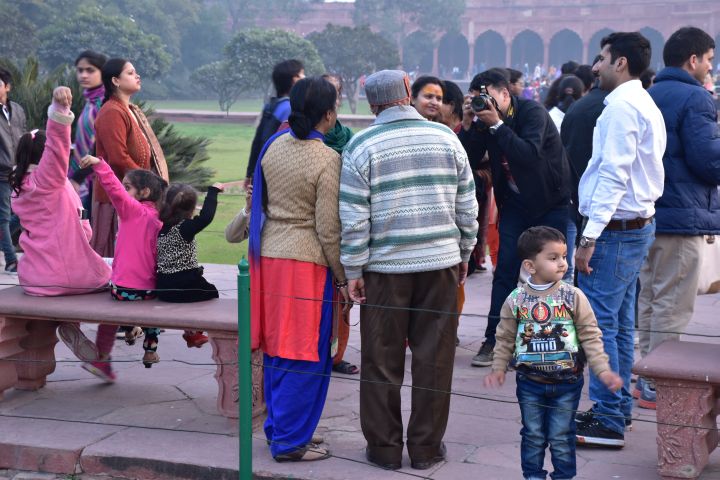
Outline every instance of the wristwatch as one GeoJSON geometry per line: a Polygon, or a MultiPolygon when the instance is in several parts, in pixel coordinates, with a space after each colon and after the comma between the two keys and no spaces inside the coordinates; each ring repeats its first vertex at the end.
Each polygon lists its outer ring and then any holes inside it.
{"type": "Polygon", "coordinates": [[[497,123],[489,127],[489,132],[494,135],[497,131],[504,123],[501,119],[497,123]]]}
{"type": "Polygon", "coordinates": [[[587,248],[594,247],[596,243],[596,239],[591,238],[584,236],[580,237],[579,246],[581,248],[587,248]]]}

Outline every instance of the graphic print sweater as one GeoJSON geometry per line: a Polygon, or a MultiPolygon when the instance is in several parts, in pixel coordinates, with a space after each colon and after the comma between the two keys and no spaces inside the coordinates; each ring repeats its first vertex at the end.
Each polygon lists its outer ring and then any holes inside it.
{"type": "Polygon", "coordinates": [[[581,290],[560,280],[546,291],[537,291],[526,285],[516,288],[509,296],[501,310],[501,320],[497,329],[492,370],[505,371],[509,366],[526,375],[557,381],[572,380],[582,375],[585,361],[596,375],[610,369],[608,357],[604,352],[601,333],[589,302],[581,290]]]}

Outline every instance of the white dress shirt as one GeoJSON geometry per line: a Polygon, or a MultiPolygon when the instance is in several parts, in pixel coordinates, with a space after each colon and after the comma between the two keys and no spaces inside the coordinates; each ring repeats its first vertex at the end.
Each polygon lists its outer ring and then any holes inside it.
{"type": "Polygon", "coordinates": [[[579,212],[588,219],[583,235],[589,238],[598,238],[610,220],[626,220],[652,217],[655,212],[654,202],[662,195],[664,180],[664,170],[662,160],[666,145],[667,135],[664,120],[660,111],[639,80],[631,80],[615,88],[604,100],[606,107],[598,119],[593,134],[593,145],[592,156],[579,184],[579,212]]]}
{"type": "Polygon", "coordinates": [[[549,111],[549,114],[559,133],[561,132],[561,125],[565,115],[565,113],[556,106],[549,111]]]}

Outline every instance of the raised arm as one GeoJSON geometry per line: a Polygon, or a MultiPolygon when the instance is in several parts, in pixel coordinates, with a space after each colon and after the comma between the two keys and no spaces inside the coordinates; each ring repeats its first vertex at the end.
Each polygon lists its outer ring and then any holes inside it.
{"type": "Polygon", "coordinates": [[[216,183],[209,187],[207,193],[206,197],[199,215],[196,216],[183,222],[179,229],[182,237],[189,243],[193,238],[213,221],[217,207],[217,194],[223,191],[222,184],[216,183]]]}
{"type": "Polygon", "coordinates": [[[67,173],[69,165],[71,138],[71,126],[74,120],[74,115],[70,109],[72,95],[69,88],[60,86],[54,90],[52,102],[48,110],[48,120],[46,128],[46,139],[45,148],[38,166],[33,173],[34,178],[38,188],[49,190],[63,188],[67,180],[67,173]]]}
{"type": "Polygon", "coordinates": [[[85,156],[81,162],[82,167],[92,166],[98,180],[109,197],[121,220],[140,214],[143,210],[141,203],[129,194],[108,164],[103,160],[90,156],[85,156]]]}

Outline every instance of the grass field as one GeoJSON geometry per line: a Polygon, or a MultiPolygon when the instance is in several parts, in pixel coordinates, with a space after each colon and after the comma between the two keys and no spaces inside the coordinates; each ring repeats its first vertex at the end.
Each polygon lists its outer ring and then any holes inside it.
{"type": "MultiPolygon", "coordinates": [[[[211,142],[208,148],[210,156],[208,165],[216,171],[214,181],[225,182],[244,180],[251,143],[254,133],[254,126],[246,125],[189,123],[175,123],[173,124],[183,135],[208,137],[211,142]]],[[[233,187],[226,193],[219,196],[218,207],[214,221],[202,232],[197,237],[199,262],[214,263],[236,264],[247,251],[247,241],[240,244],[230,244],[225,241],[224,228],[245,205],[244,193],[240,187],[233,187]]]]}
{"type": "Polygon", "coordinates": [[[214,180],[222,182],[235,181],[245,178],[247,163],[251,144],[255,131],[252,125],[192,123],[174,123],[174,125],[181,134],[196,137],[202,136],[210,139],[211,143],[208,148],[210,157],[207,165],[216,171],[214,180]]]}
{"type": "MultiPolygon", "coordinates": [[[[194,110],[220,111],[218,102],[214,100],[147,100],[148,105],[155,109],[194,110]]],[[[262,99],[242,99],[233,104],[230,110],[232,112],[259,112],[262,108],[262,99]]],[[[357,114],[367,115],[371,114],[369,107],[366,101],[362,99],[358,102],[357,114]]],[[[350,114],[351,112],[347,101],[344,101],[340,109],[339,113],[346,114],[350,114]]]]}

